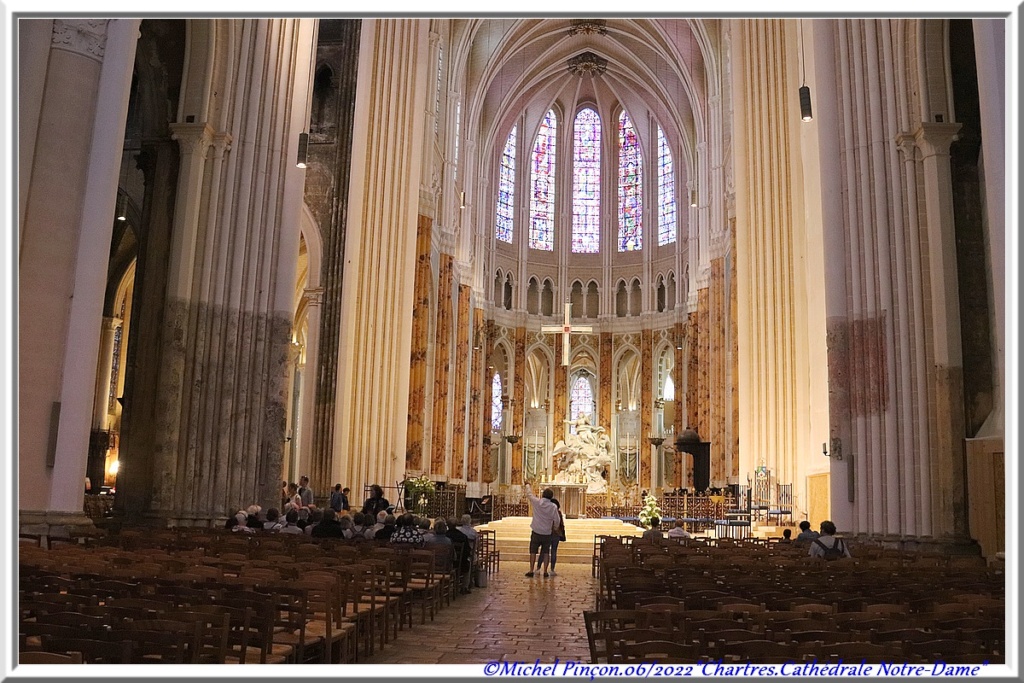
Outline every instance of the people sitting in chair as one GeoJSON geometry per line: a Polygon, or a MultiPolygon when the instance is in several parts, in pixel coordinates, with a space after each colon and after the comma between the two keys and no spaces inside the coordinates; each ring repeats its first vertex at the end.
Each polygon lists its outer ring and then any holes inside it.
{"type": "Polygon", "coordinates": [[[423,535],[415,522],[415,517],[410,513],[406,513],[397,519],[395,531],[390,538],[389,542],[393,544],[407,544],[417,547],[423,547],[424,543],[423,535]]]}
{"type": "Polygon", "coordinates": [[[837,529],[833,522],[827,520],[820,523],[820,536],[810,543],[809,556],[829,560],[833,559],[850,558],[851,556],[846,543],[841,539],[835,537],[837,529]]]}
{"type": "Polygon", "coordinates": [[[642,538],[643,541],[656,544],[664,544],[664,535],[660,528],[661,520],[657,517],[650,518],[651,528],[644,532],[642,538]]]}
{"type": "Polygon", "coordinates": [[[675,525],[667,534],[668,538],[675,539],[690,539],[691,535],[685,530],[683,519],[677,519],[675,525]]]}
{"type": "Polygon", "coordinates": [[[290,534],[302,534],[303,530],[298,525],[299,515],[295,508],[289,510],[285,518],[286,524],[278,530],[279,533],[290,534]]]}
{"type": "Polygon", "coordinates": [[[819,537],[818,532],[812,531],[809,521],[805,520],[800,522],[799,527],[801,531],[797,536],[794,543],[798,545],[807,545],[819,537]]]}
{"type": "Polygon", "coordinates": [[[341,525],[337,518],[337,514],[333,508],[325,508],[322,514],[322,520],[311,529],[310,536],[317,538],[343,538],[343,532],[341,525]]]}
{"type": "Polygon", "coordinates": [[[792,530],[787,528],[783,530],[783,535],[779,542],[786,544],[792,544],[792,530]]]}
{"type": "Polygon", "coordinates": [[[392,514],[387,514],[384,519],[383,527],[374,533],[374,539],[388,541],[394,533],[396,529],[396,517],[392,514]]]}

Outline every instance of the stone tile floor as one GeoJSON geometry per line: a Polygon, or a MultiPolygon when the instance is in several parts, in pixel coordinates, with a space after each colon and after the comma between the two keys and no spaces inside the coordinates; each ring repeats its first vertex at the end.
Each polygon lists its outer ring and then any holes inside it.
{"type": "Polygon", "coordinates": [[[532,579],[524,576],[528,566],[525,562],[503,561],[499,572],[490,574],[488,588],[475,588],[471,594],[462,596],[440,611],[431,623],[428,613],[426,624],[420,625],[418,609],[414,614],[414,628],[401,631],[397,640],[389,643],[383,651],[377,650],[372,657],[359,659],[361,664],[477,664],[495,660],[551,663],[557,658],[561,660],[590,661],[583,615],[583,610],[593,610],[598,581],[592,577],[589,564],[568,564],[558,567],[557,576],[544,579],[539,573],[532,579]]]}

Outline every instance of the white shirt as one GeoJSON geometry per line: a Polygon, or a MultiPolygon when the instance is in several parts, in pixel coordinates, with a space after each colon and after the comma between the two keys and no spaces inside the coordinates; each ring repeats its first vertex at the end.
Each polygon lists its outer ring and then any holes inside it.
{"type": "Polygon", "coordinates": [[[822,534],[818,539],[810,542],[809,557],[825,557],[825,550],[815,541],[819,541],[828,548],[833,548],[837,542],[841,542],[841,546],[843,551],[843,557],[847,558],[851,557],[846,543],[833,536],[822,534]]]}
{"type": "Polygon", "coordinates": [[[528,490],[527,495],[533,510],[533,515],[531,523],[531,530],[541,535],[551,535],[560,522],[560,517],[559,508],[549,499],[536,497],[528,490]]]}
{"type": "Polygon", "coordinates": [[[674,527],[667,532],[667,536],[671,538],[682,538],[687,539],[692,537],[683,527],[674,527]]]}

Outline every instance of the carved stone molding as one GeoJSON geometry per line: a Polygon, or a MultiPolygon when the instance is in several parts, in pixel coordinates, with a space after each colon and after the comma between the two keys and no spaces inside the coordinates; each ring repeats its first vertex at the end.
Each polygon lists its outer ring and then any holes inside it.
{"type": "Polygon", "coordinates": [[[306,288],[303,290],[303,294],[307,299],[307,305],[312,306],[318,306],[323,303],[324,289],[323,287],[314,287],[312,288],[306,288]]]}
{"type": "Polygon", "coordinates": [[[568,71],[574,75],[580,76],[587,75],[600,75],[605,73],[608,64],[607,60],[589,51],[580,54],[568,60],[568,71]]]}
{"type": "Polygon", "coordinates": [[[607,21],[602,19],[582,19],[580,20],[572,20],[569,28],[567,32],[569,36],[581,35],[606,35],[608,31],[607,26],[607,21]]]}
{"type": "Polygon", "coordinates": [[[102,61],[104,54],[107,35],[107,26],[109,19],[59,20],[53,21],[52,46],[56,49],[60,49],[76,53],[96,61],[102,61]]]}

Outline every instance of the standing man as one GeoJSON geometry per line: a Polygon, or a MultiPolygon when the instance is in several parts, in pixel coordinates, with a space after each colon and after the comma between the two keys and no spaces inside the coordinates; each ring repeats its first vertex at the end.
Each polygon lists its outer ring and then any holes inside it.
{"type": "Polygon", "coordinates": [[[331,494],[329,505],[329,507],[337,513],[341,513],[344,509],[345,498],[343,493],[341,484],[339,482],[334,488],[331,494]]]}
{"type": "Polygon", "coordinates": [[[350,488],[346,487],[341,490],[342,511],[349,511],[351,508],[349,498],[350,492],[350,488]]]}
{"type": "Polygon", "coordinates": [[[300,496],[303,507],[309,507],[313,505],[314,501],[314,492],[309,486],[309,476],[303,475],[300,479],[298,492],[300,496]]]}
{"type": "Polygon", "coordinates": [[[549,488],[544,490],[541,499],[535,496],[531,485],[526,484],[526,491],[532,510],[530,550],[530,569],[525,575],[532,578],[534,574],[534,567],[538,552],[542,555],[537,570],[543,565],[543,577],[548,577],[547,569],[550,553],[551,538],[552,534],[557,532],[561,519],[558,507],[552,502],[553,496],[553,490],[549,488]]]}

